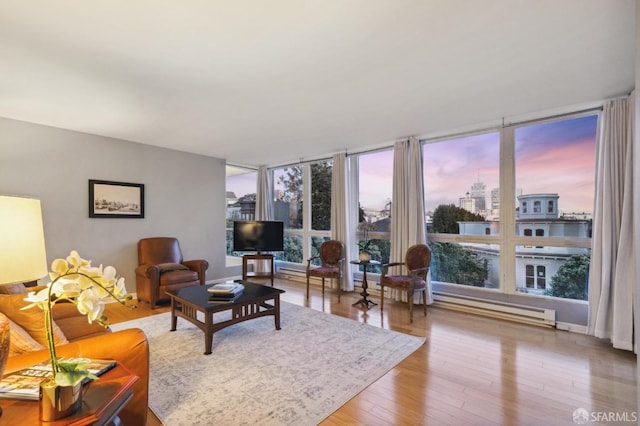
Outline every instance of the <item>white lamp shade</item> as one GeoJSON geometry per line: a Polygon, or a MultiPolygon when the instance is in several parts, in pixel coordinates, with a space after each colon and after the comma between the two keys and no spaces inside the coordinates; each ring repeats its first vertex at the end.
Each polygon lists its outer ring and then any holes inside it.
{"type": "Polygon", "coordinates": [[[33,281],[44,277],[48,273],[41,207],[40,200],[9,196],[0,196],[0,285],[4,284],[33,281]]]}

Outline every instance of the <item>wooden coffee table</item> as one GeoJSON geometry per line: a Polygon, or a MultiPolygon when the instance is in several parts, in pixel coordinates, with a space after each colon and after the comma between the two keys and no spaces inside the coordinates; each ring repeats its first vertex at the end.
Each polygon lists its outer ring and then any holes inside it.
{"type": "Polygon", "coordinates": [[[171,297],[171,331],[175,331],[178,317],[184,318],[195,325],[203,331],[205,338],[205,355],[211,354],[213,335],[216,331],[241,322],[256,318],[270,315],[274,316],[275,330],[280,330],[280,294],[285,291],[246,281],[238,281],[245,286],[244,293],[232,302],[213,303],[208,300],[211,295],[207,290],[211,285],[189,287],[165,292],[171,297]],[[231,319],[214,323],[214,313],[231,310],[231,319]],[[204,321],[198,318],[198,312],[202,312],[204,321]],[[272,304],[266,302],[272,300],[272,304]]]}

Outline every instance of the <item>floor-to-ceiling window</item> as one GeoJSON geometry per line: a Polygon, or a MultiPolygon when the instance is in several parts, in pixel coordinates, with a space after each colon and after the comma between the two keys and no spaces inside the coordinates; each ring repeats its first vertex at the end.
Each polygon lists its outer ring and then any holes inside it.
{"type": "Polygon", "coordinates": [[[322,242],[330,238],[331,208],[331,188],[332,162],[327,160],[296,165],[273,169],[274,185],[274,220],[284,221],[285,237],[285,251],[276,255],[279,260],[295,264],[303,264],[309,257],[317,255],[319,247],[322,242]]]}
{"type": "MultiPolygon", "coordinates": [[[[332,161],[320,161],[322,162],[310,163],[309,168],[311,185],[310,192],[310,204],[311,208],[309,214],[311,218],[309,234],[310,240],[310,257],[318,255],[321,244],[325,241],[330,239],[331,223],[331,196],[332,174],[332,161]]],[[[319,260],[315,259],[313,264],[320,264],[319,260]]]]}
{"type": "MultiPolygon", "coordinates": [[[[391,205],[393,178],[393,149],[379,151],[360,154],[357,156],[358,184],[358,225],[356,230],[356,238],[360,250],[368,252],[373,260],[383,263],[389,262],[390,242],[391,205]]],[[[374,273],[379,272],[379,268],[371,267],[367,270],[374,273]]]]}
{"type": "Polygon", "coordinates": [[[226,197],[225,201],[226,209],[226,254],[229,256],[239,256],[241,255],[233,252],[233,220],[255,220],[255,208],[257,184],[257,172],[253,169],[227,165],[226,168],[226,197]]]}
{"type": "Polygon", "coordinates": [[[591,249],[591,233],[595,186],[595,148],[598,115],[590,115],[542,122],[519,126],[514,129],[516,208],[515,213],[515,283],[517,292],[587,301],[588,277],[591,249]]]}
{"type": "Polygon", "coordinates": [[[432,277],[436,283],[457,286],[472,286],[484,290],[488,289],[504,293],[581,300],[587,297],[595,171],[595,146],[598,115],[593,113],[509,126],[493,132],[453,138],[425,141],[423,146],[425,199],[427,215],[428,238],[433,251],[432,277]]]}
{"type": "Polygon", "coordinates": [[[439,282],[497,290],[500,286],[500,152],[500,132],[484,133],[430,141],[423,145],[423,163],[426,220],[428,237],[432,252],[432,279],[439,282]]]}

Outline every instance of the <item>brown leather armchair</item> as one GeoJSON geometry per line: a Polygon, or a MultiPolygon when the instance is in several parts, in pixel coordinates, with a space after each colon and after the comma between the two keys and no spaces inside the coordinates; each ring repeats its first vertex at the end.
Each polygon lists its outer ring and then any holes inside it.
{"type": "Polygon", "coordinates": [[[138,301],[148,302],[153,310],[156,306],[158,301],[169,298],[164,291],[197,285],[204,285],[209,262],[205,260],[196,260],[184,261],[177,238],[157,237],[142,239],[138,242],[138,261],[139,265],[136,269],[136,288],[138,301]]]}

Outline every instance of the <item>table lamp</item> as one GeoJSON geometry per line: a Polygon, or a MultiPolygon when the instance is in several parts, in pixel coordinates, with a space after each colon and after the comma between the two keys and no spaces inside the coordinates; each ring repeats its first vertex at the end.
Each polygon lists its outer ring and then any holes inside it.
{"type": "MultiPolygon", "coordinates": [[[[43,277],[48,274],[40,200],[0,195],[0,285],[29,282],[43,277]]],[[[10,349],[9,324],[7,318],[1,318],[0,323],[0,377],[2,377],[10,349]]],[[[0,407],[0,416],[2,411],[0,407]]]]}

